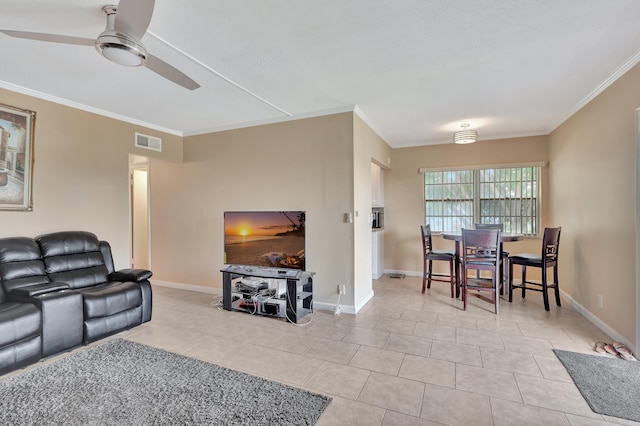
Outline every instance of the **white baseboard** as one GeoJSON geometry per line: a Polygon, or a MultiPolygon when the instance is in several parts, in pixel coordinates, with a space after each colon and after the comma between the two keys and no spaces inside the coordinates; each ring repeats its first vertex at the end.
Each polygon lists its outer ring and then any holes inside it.
{"type": "MultiPolygon", "coordinates": [[[[334,312],[336,307],[336,303],[318,302],[314,300],[313,304],[313,308],[316,309],[326,311],[334,312]]],[[[343,313],[350,314],[354,314],[356,313],[354,305],[345,305],[341,304],[341,309],[343,313]]]]}
{"type": "Polygon", "coordinates": [[[367,303],[374,297],[374,291],[372,290],[362,301],[355,306],[355,313],[359,312],[364,306],[367,303]]]}
{"type": "Polygon", "coordinates": [[[164,287],[179,289],[183,290],[192,291],[211,294],[222,296],[222,288],[217,288],[209,287],[178,283],[156,280],[152,279],[150,281],[152,285],[156,285],[164,287]]]}
{"type": "Polygon", "coordinates": [[[596,326],[615,341],[623,343],[629,348],[633,348],[634,346],[614,329],[604,322],[594,314],[579,303],[564,291],[560,290],[561,296],[570,302],[571,307],[596,326]]]}
{"type": "MultiPolygon", "coordinates": [[[[373,289],[361,302],[356,305],[345,305],[341,304],[341,309],[343,313],[351,314],[355,314],[361,310],[367,302],[368,303],[374,296],[373,289]]],[[[313,305],[314,309],[329,311],[334,312],[336,307],[336,303],[319,302],[314,300],[313,305]]]]}
{"type": "Polygon", "coordinates": [[[385,269],[384,272],[386,274],[403,274],[407,276],[418,277],[422,277],[423,274],[422,271],[399,270],[385,269]]]}
{"type": "MultiPolygon", "coordinates": [[[[356,305],[345,305],[341,304],[341,309],[343,313],[350,314],[355,314],[361,310],[367,302],[368,303],[374,296],[373,289],[361,302],[356,305]]],[[[313,306],[316,309],[334,312],[337,304],[335,303],[319,302],[314,300],[313,306]]]]}

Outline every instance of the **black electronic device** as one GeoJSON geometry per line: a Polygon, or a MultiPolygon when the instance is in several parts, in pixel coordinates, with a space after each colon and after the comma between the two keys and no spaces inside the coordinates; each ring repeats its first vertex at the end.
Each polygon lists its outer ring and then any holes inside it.
{"type": "Polygon", "coordinates": [[[262,306],[262,312],[266,314],[274,315],[278,315],[280,311],[280,304],[276,303],[265,302],[262,306]]]}

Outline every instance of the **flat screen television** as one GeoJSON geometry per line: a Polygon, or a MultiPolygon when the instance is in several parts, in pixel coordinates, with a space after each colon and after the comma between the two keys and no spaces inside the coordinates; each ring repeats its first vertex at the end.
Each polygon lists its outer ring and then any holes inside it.
{"type": "Polygon", "coordinates": [[[287,268],[305,270],[305,211],[231,211],[224,213],[224,264],[287,268]]]}

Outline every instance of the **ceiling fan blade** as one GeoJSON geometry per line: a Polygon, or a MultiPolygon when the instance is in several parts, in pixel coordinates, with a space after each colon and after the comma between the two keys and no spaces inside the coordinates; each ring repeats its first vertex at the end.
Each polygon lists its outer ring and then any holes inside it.
{"type": "Polygon", "coordinates": [[[0,32],[12,37],[26,39],[67,44],[78,45],[85,45],[92,46],[95,44],[95,40],[86,38],[52,34],[21,31],[5,30],[0,30],[0,32]]]}
{"type": "Polygon", "coordinates": [[[121,0],[117,6],[114,23],[114,29],[118,32],[122,33],[140,40],[145,33],[149,25],[154,9],[155,0],[121,0]]]}
{"type": "Polygon", "coordinates": [[[198,89],[200,85],[185,74],[169,64],[156,57],[149,55],[146,67],[161,76],[177,84],[190,90],[198,89]]]}

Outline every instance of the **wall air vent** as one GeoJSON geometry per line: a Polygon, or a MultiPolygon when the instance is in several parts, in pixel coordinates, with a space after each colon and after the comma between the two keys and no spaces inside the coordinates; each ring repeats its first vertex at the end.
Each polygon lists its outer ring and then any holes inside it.
{"type": "Polygon", "coordinates": [[[150,136],[138,133],[135,133],[135,146],[141,148],[152,150],[160,152],[162,151],[162,142],[160,138],[150,136]]]}

